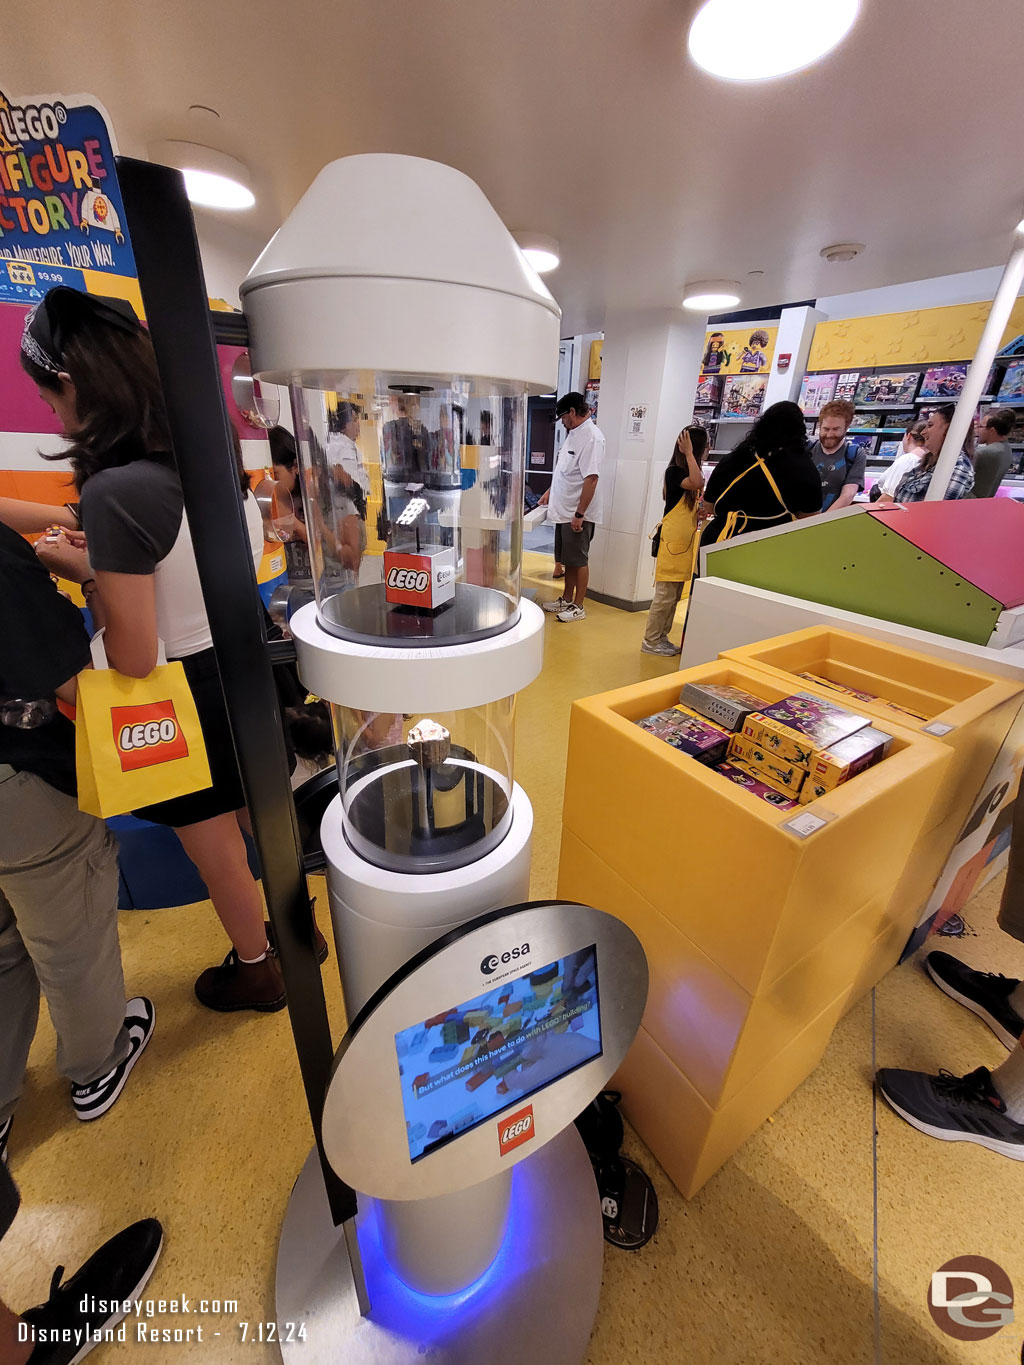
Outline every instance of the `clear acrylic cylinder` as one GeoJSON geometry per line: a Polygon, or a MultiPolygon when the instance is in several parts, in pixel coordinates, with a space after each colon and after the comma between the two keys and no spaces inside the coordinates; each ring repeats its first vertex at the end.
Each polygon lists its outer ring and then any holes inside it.
{"type": "Polygon", "coordinates": [[[369,862],[394,872],[435,873],[462,867],[485,856],[502,841],[511,823],[515,697],[511,696],[488,705],[429,716],[365,711],[350,706],[332,705],[345,837],[354,850],[369,862]]]}
{"type": "Polygon", "coordinates": [[[293,383],[291,395],[300,465],[304,528],[312,566],[319,622],[328,633],[359,643],[394,646],[461,644],[498,634],[514,625],[519,616],[526,425],[526,386],[474,378],[353,372],[318,377],[318,386],[293,383]]]}

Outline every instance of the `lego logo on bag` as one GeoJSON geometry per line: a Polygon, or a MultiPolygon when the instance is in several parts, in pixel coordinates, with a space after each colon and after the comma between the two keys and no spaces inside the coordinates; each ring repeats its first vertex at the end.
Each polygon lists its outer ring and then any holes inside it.
{"type": "Polygon", "coordinates": [[[187,757],[189,753],[188,744],[179,724],[172,700],[161,701],[134,706],[111,707],[111,716],[114,741],[122,771],[127,772],[159,765],[187,757]]]}
{"type": "Polygon", "coordinates": [[[499,1139],[499,1152],[502,1157],[517,1147],[532,1139],[535,1135],[535,1126],[532,1104],[510,1116],[499,1121],[497,1126],[499,1139]]]}
{"type": "Polygon", "coordinates": [[[419,594],[425,593],[430,582],[430,574],[424,571],[404,568],[392,568],[387,577],[387,587],[394,589],[400,589],[419,594]]]}

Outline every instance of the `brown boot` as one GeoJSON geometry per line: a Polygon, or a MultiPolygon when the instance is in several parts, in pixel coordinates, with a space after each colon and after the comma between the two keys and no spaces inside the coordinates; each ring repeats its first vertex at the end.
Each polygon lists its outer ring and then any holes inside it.
{"type": "Polygon", "coordinates": [[[261,963],[245,963],[240,961],[233,947],[222,964],[203,971],[195,983],[195,995],[205,1007],[221,1012],[249,1009],[260,1012],[277,1012],[286,1006],[284,982],[278,962],[270,951],[261,963]]]}
{"type": "MultiPolygon", "coordinates": [[[[323,964],[329,956],[328,942],[314,920],[314,945],[317,956],[318,963],[323,964]]],[[[268,919],[265,923],[265,929],[268,943],[272,949],[276,949],[275,939],[271,923],[268,919]]]]}

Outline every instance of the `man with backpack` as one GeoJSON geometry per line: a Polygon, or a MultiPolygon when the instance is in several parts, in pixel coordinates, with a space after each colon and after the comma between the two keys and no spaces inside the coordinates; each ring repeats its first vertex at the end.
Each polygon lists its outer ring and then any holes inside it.
{"type": "Polygon", "coordinates": [[[866,459],[864,452],[851,447],[847,434],[855,415],[854,405],[846,400],[834,400],[823,405],[819,418],[818,438],[811,447],[811,457],[821,478],[823,510],[836,510],[851,505],[858,492],[864,488],[866,459]]]}

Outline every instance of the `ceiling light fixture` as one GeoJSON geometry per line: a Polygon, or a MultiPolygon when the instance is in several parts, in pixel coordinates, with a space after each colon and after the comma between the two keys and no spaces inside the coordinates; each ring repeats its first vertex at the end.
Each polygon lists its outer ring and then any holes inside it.
{"type": "Polygon", "coordinates": [[[706,0],[694,19],[689,30],[688,50],[695,63],[710,74],[729,80],[744,81],[763,80],[788,74],[812,64],[838,45],[850,30],[860,10],[860,0],[772,0],[738,22],[735,0],[706,0]]]}
{"type": "Polygon", "coordinates": [[[153,159],[182,171],[189,200],[196,206],[234,211],[249,209],[256,203],[255,196],[250,186],[250,174],[247,167],[239,160],[217,150],[195,143],[171,140],[160,143],[152,149],[153,159]]]}
{"type": "Polygon", "coordinates": [[[560,248],[557,239],[548,235],[532,232],[515,232],[514,236],[528,262],[538,274],[545,274],[557,268],[560,262],[560,248]]]}
{"type": "Polygon", "coordinates": [[[734,307],[739,303],[741,295],[739,283],[728,280],[701,280],[687,283],[684,287],[681,306],[694,311],[711,313],[734,307]]]}

